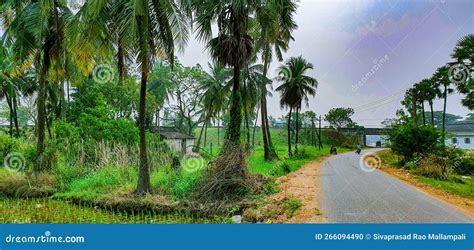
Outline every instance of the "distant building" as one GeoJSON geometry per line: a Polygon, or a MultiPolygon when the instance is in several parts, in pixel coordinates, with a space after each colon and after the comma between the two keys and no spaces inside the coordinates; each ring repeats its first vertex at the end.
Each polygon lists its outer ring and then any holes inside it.
{"type": "Polygon", "coordinates": [[[156,128],[151,130],[159,134],[161,140],[162,140],[169,146],[171,150],[185,154],[189,154],[192,153],[193,148],[195,144],[195,138],[194,136],[179,132],[176,131],[172,128],[162,127],[158,132],[156,128]]]}
{"type": "Polygon", "coordinates": [[[446,131],[449,135],[446,140],[446,144],[456,146],[457,148],[468,149],[474,149],[474,121],[461,121],[457,122],[451,123],[446,124],[446,131]]]}
{"type": "Polygon", "coordinates": [[[272,120],[272,121],[270,125],[270,126],[274,128],[281,128],[283,127],[285,123],[284,121],[280,119],[275,119],[277,120],[272,120]]]}

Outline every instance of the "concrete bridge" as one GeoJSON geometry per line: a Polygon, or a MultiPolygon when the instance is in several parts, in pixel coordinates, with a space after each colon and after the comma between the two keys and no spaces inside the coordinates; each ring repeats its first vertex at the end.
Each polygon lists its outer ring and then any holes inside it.
{"type": "Polygon", "coordinates": [[[388,139],[388,134],[390,133],[391,129],[392,128],[342,128],[339,130],[343,133],[355,134],[359,136],[359,141],[362,145],[367,146],[380,146],[387,143],[388,139]]]}

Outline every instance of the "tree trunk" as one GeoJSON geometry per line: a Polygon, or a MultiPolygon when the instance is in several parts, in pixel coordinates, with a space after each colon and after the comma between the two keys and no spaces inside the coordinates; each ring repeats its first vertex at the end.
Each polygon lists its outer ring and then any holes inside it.
{"type": "Polygon", "coordinates": [[[148,62],[142,62],[141,82],[140,87],[140,91],[139,114],[138,113],[139,119],[140,141],[139,145],[140,155],[139,175],[138,179],[137,192],[139,194],[149,193],[151,188],[150,187],[150,178],[148,160],[147,154],[146,133],[145,129],[146,127],[146,88],[148,76],[148,62]]]}
{"type": "Polygon", "coordinates": [[[422,107],[422,111],[423,125],[426,125],[426,119],[424,107],[424,101],[421,102],[422,107]]]}
{"type": "Polygon", "coordinates": [[[446,115],[447,97],[447,93],[448,89],[446,84],[444,87],[443,99],[444,97],[443,110],[442,127],[442,142],[444,146],[445,144],[445,127],[446,115]]]}
{"type": "Polygon", "coordinates": [[[416,125],[418,125],[418,121],[416,105],[417,100],[415,96],[413,94],[412,96],[412,115],[413,123],[416,125]]]}
{"type": "Polygon", "coordinates": [[[208,125],[209,121],[206,120],[205,124],[204,139],[204,148],[206,148],[207,142],[207,133],[208,125]]]}
{"type": "Polygon", "coordinates": [[[433,102],[431,99],[429,103],[430,107],[431,117],[431,122],[432,126],[435,126],[434,121],[434,115],[433,102]]]}
{"type": "Polygon", "coordinates": [[[320,115],[319,120],[319,127],[318,131],[319,129],[318,135],[318,139],[319,149],[322,149],[323,147],[323,145],[321,139],[321,123],[322,119],[320,115]]]}
{"type": "MultiPolygon", "coordinates": [[[[278,158],[272,142],[269,124],[268,120],[267,107],[266,95],[267,91],[265,84],[261,84],[261,117],[262,125],[261,123],[262,131],[262,135],[264,147],[264,158],[269,161],[278,158]]],[[[264,64],[263,79],[265,79],[267,75],[269,60],[270,61],[268,44],[264,52],[265,56],[264,60],[264,64]]]]}
{"type": "Polygon", "coordinates": [[[234,67],[233,80],[233,84],[231,101],[230,116],[230,120],[229,125],[227,129],[226,136],[226,140],[230,142],[235,145],[240,145],[240,129],[242,121],[241,107],[240,82],[240,70],[241,72],[240,66],[236,65],[234,67]]]}
{"type": "Polygon", "coordinates": [[[220,145],[220,117],[218,117],[217,120],[217,144],[220,145]]]}
{"type": "Polygon", "coordinates": [[[7,91],[5,90],[4,92],[3,90],[5,97],[9,110],[9,133],[10,137],[13,137],[13,113],[14,113],[13,109],[13,105],[11,100],[7,91]]]}
{"type": "Polygon", "coordinates": [[[256,115],[253,128],[252,137],[252,147],[256,146],[255,145],[255,137],[256,129],[258,118],[259,110],[259,106],[257,106],[256,115]]]}
{"type": "Polygon", "coordinates": [[[119,76],[119,85],[122,85],[123,83],[124,78],[126,77],[126,73],[125,60],[124,50],[119,38],[118,44],[117,59],[117,65],[119,76]]]}
{"type": "Polygon", "coordinates": [[[296,110],[296,129],[295,146],[295,154],[297,154],[298,150],[298,142],[299,126],[299,106],[297,106],[295,110],[296,110]]]}
{"type": "Polygon", "coordinates": [[[156,121],[157,131],[160,132],[160,110],[158,107],[156,110],[156,121]]]}
{"type": "Polygon", "coordinates": [[[292,156],[291,145],[291,119],[292,111],[292,107],[290,107],[288,119],[287,129],[288,135],[287,134],[288,143],[288,156],[290,157],[292,156]]]}
{"type": "Polygon", "coordinates": [[[50,64],[50,53],[52,45],[52,39],[46,39],[46,42],[44,46],[43,57],[43,61],[40,75],[38,91],[37,102],[37,135],[36,160],[34,168],[34,173],[36,174],[42,171],[44,167],[44,158],[45,142],[45,125],[46,121],[45,106],[46,92],[47,78],[49,70],[50,64]]]}
{"type": "Polygon", "coordinates": [[[196,145],[198,146],[194,148],[194,152],[199,152],[200,148],[200,145],[201,141],[204,131],[205,127],[207,126],[207,122],[209,118],[209,114],[206,114],[201,129],[200,134],[198,138],[197,144],[196,145]]]}
{"type": "Polygon", "coordinates": [[[246,111],[245,113],[244,111],[244,116],[246,132],[246,136],[247,138],[246,143],[246,147],[249,148],[250,148],[250,129],[249,118],[248,111],[246,111]]]}

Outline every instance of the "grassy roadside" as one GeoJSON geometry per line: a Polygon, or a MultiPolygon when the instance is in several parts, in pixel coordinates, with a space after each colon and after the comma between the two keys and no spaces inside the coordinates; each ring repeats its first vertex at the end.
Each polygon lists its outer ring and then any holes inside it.
{"type": "Polygon", "coordinates": [[[474,181],[473,176],[461,176],[457,174],[451,174],[446,180],[442,180],[424,176],[419,175],[414,170],[405,168],[399,164],[401,158],[395,154],[390,150],[385,150],[377,152],[377,154],[382,160],[384,164],[384,167],[389,168],[384,171],[389,173],[398,177],[403,176],[405,180],[410,182],[414,181],[418,182],[416,186],[423,186],[423,184],[438,190],[467,199],[474,200],[474,181]]]}

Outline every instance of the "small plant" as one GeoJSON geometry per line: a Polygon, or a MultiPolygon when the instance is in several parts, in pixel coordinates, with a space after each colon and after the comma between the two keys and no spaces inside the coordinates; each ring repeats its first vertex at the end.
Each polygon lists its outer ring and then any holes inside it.
{"type": "Polygon", "coordinates": [[[283,202],[283,206],[286,212],[288,218],[289,218],[293,217],[295,212],[302,206],[302,202],[298,199],[296,198],[285,198],[283,202]]]}

